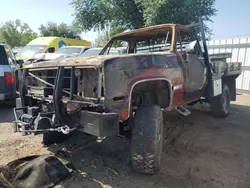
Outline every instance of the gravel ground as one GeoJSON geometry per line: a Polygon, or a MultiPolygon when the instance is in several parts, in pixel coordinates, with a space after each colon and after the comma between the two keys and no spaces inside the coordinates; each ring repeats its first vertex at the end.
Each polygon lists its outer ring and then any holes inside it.
{"type": "Polygon", "coordinates": [[[250,188],[250,149],[248,144],[250,143],[250,95],[238,95],[237,101],[231,107],[231,113],[229,117],[224,119],[219,119],[212,117],[209,111],[209,106],[205,105],[197,105],[191,108],[191,115],[187,117],[183,117],[176,112],[165,112],[164,116],[165,128],[164,126],[165,138],[162,168],[158,174],[151,176],[142,175],[132,172],[129,160],[129,141],[123,138],[117,137],[108,138],[104,140],[96,140],[91,137],[77,131],[70,139],[59,145],[54,145],[48,148],[41,146],[41,136],[23,136],[19,133],[12,133],[11,121],[13,120],[12,110],[10,107],[1,105],[0,110],[0,165],[4,165],[11,160],[33,154],[41,154],[63,150],[67,153],[66,157],[72,162],[76,169],[70,178],[64,181],[61,186],[66,188],[101,187],[106,188],[129,187],[133,188],[138,187],[148,188],[152,187],[157,188],[163,187],[176,188],[206,188],[210,187],[219,188],[223,187],[232,188],[236,187],[245,188],[250,188]]]}

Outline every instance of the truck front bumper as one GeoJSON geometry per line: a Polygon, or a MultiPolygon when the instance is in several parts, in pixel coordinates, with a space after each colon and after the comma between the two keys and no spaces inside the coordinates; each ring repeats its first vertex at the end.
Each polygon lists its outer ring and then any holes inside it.
{"type": "MultiPolygon", "coordinates": [[[[96,136],[101,137],[110,136],[114,135],[119,134],[120,129],[119,122],[119,117],[118,113],[105,113],[104,105],[101,101],[102,79],[101,69],[98,69],[98,73],[97,96],[94,101],[93,100],[82,97],[78,100],[79,97],[74,90],[75,81],[75,67],[72,67],[70,73],[71,77],[70,82],[70,92],[64,90],[64,75],[65,71],[64,67],[59,67],[56,74],[55,83],[53,86],[53,95],[51,98],[43,97],[42,101],[38,107],[38,112],[36,111],[36,107],[26,107],[27,109],[23,110],[23,115],[18,119],[16,114],[16,120],[20,126],[24,124],[31,130],[30,132],[56,131],[67,126],[71,130],[77,129],[83,132],[96,136]],[[49,108],[43,108],[43,104],[46,107],[48,101],[46,100],[50,100],[49,104],[53,104],[53,107],[49,108]],[[65,93],[69,95],[68,99],[63,98],[65,93]],[[50,124],[48,119],[51,119],[50,124]],[[41,126],[46,123],[46,126],[41,126]]],[[[47,82],[28,72],[28,69],[23,69],[23,77],[22,81],[26,79],[28,74],[41,81],[49,85],[53,85],[47,82]]],[[[24,92],[19,94],[21,97],[17,100],[17,107],[26,106],[22,104],[21,96],[24,99],[25,94],[24,92]]],[[[22,91],[26,88],[22,88],[20,90],[22,91]]],[[[44,93],[42,96],[46,96],[44,93]]]]}
{"type": "Polygon", "coordinates": [[[80,131],[99,137],[113,136],[119,134],[120,129],[119,122],[119,115],[116,113],[100,113],[88,111],[80,111],[78,124],[75,128],[69,125],[61,125],[63,124],[58,125],[54,123],[53,118],[53,113],[46,113],[38,112],[39,108],[33,107],[19,107],[14,109],[15,120],[18,132],[39,133],[54,131],[63,132],[61,133],[67,134],[71,131],[77,129],[80,131]],[[72,127],[67,133],[62,131],[64,127],[72,127]],[[17,111],[21,111],[22,111],[21,115],[17,116],[17,111]],[[34,115],[38,113],[40,115],[34,115]]]}

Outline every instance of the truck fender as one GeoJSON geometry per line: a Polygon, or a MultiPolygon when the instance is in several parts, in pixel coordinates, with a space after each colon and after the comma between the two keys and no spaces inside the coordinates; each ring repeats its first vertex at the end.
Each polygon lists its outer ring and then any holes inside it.
{"type": "Polygon", "coordinates": [[[172,89],[172,85],[171,81],[166,78],[161,78],[148,78],[137,80],[133,82],[130,83],[128,89],[128,98],[126,106],[122,112],[120,114],[120,118],[123,120],[125,120],[129,118],[132,104],[131,105],[132,98],[132,94],[135,89],[141,86],[143,87],[138,89],[145,89],[143,85],[140,85],[145,83],[149,84],[147,85],[148,87],[154,85],[156,86],[154,87],[162,87],[165,83],[167,87],[166,88],[162,88],[164,93],[162,93],[159,91],[155,92],[154,88],[152,88],[152,92],[153,92],[159,95],[156,97],[163,97],[161,101],[163,101],[163,103],[156,104],[163,108],[167,108],[166,109],[172,106],[173,93],[172,89]],[[168,98],[164,98],[165,91],[166,92],[168,92],[167,96],[166,97],[168,98]],[[159,83],[159,85],[156,84],[159,83]]]}

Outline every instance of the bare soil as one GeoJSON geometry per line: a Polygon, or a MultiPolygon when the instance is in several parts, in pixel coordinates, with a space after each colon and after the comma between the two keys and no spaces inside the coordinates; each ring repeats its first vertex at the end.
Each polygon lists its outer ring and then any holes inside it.
{"type": "Polygon", "coordinates": [[[62,150],[67,153],[66,157],[72,162],[76,169],[70,178],[61,183],[61,187],[69,188],[100,187],[106,188],[129,187],[134,188],[138,187],[149,188],[153,187],[156,188],[164,187],[175,188],[207,188],[211,187],[218,188],[224,187],[231,188],[237,187],[244,188],[250,188],[250,95],[237,95],[237,102],[233,103],[231,107],[231,113],[229,117],[224,119],[215,118],[211,116],[208,105],[196,105],[190,108],[192,113],[187,118],[175,112],[164,112],[165,131],[165,138],[162,167],[160,172],[155,175],[150,176],[137,174],[132,172],[129,157],[129,140],[124,138],[116,137],[107,138],[104,140],[97,140],[80,132],[76,132],[70,139],[59,145],[53,145],[47,149],[41,145],[41,136],[23,136],[19,133],[13,133],[11,123],[13,117],[11,108],[2,105],[0,108],[0,165],[3,165],[12,160],[29,155],[38,154],[42,154],[62,150]]]}

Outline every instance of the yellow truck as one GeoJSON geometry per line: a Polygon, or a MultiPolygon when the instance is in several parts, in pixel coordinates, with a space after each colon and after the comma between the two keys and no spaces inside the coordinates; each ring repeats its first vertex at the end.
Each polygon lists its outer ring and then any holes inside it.
{"type": "Polygon", "coordinates": [[[67,38],[57,37],[38,37],[30,42],[22,49],[16,54],[16,59],[19,60],[30,61],[34,60],[35,55],[39,53],[52,53],[59,48],[63,46],[90,46],[92,45],[91,42],[90,42],[86,40],[80,40],[67,38]]]}

